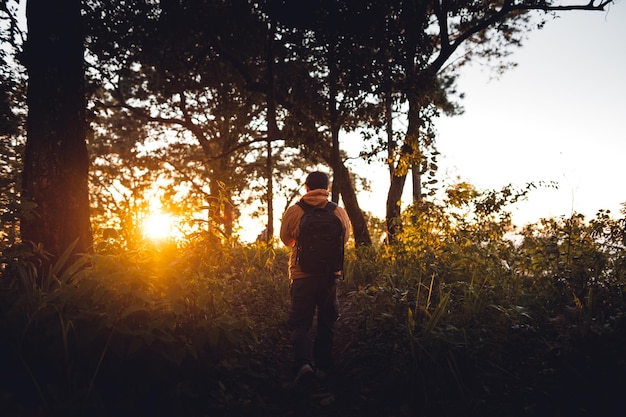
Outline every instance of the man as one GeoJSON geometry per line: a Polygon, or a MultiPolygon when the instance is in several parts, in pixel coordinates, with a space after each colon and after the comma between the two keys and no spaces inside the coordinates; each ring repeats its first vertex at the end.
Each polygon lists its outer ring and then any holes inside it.
{"type": "MultiPolygon", "coordinates": [[[[280,233],[280,237],[284,244],[293,247],[289,261],[290,293],[290,306],[288,320],[294,352],[294,363],[293,372],[295,376],[294,386],[307,385],[316,375],[321,376],[326,374],[333,365],[332,353],[334,326],[339,315],[336,288],[337,279],[341,277],[341,268],[327,272],[305,272],[300,264],[298,248],[300,224],[307,208],[325,208],[327,204],[335,205],[328,201],[329,178],[325,173],[317,171],[309,174],[305,182],[306,193],[298,203],[288,208],[283,217],[280,233]],[[310,333],[316,308],[317,310],[317,330],[314,341],[310,333]]],[[[343,253],[343,246],[349,239],[350,221],[344,209],[337,206],[332,213],[338,218],[343,229],[340,245],[341,257],[343,253]]]]}

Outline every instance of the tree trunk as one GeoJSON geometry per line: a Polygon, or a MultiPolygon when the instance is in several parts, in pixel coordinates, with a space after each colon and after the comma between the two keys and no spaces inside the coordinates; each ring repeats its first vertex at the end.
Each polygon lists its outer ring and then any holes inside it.
{"type": "Polygon", "coordinates": [[[394,170],[391,180],[386,206],[386,215],[387,239],[388,243],[394,243],[398,233],[402,230],[401,219],[401,201],[408,172],[414,160],[416,152],[419,153],[419,131],[421,123],[419,115],[420,110],[419,101],[415,98],[410,96],[408,102],[409,103],[407,132],[398,165],[394,170]]]}
{"type": "Polygon", "coordinates": [[[329,99],[328,103],[329,111],[331,134],[331,164],[333,172],[333,183],[331,189],[331,200],[337,204],[339,201],[339,197],[342,187],[342,172],[344,167],[340,157],[339,138],[340,124],[338,120],[337,101],[337,79],[336,58],[334,48],[329,48],[328,55],[329,75],[328,79],[329,87],[329,99]]]}
{"type": "Polygon", "coordinates": [[[337,204],[339,201],[339,196],[343,189],[343,170],[346,169],[341,160],[339,146],[339,128],[333,125],[331,134],[332,136],[332,143],[331,156],[333,175],[333,182],[331,192],[331,200],[337,204]]]}
{"type": "Polygon", "coordinates": [[[370,246],[372,242],[369,232],[366,219],[362,211],[359,206],[353,183],[351,180],[349,170],[341,163],[341,177],[342,181],[341,186],[341,194],[344,205],[351,222],[356,246],[370,246]]]}
{"type": "Polygon", "coordinates": [[[274,90],[275,85],[274,72],[274,56],[273,52],[274,32],[274,21],[272,20],[270,24],[270,28],[267,41],[267,76],[269,88],[269,92],[267,95],[267,122],[268,126],[266,147],[267,157],[266,166],[267,188],[267,211],[266,244],[273,244],[274,232],[274,215],[273,200],[274,196],[273,187],[273,165],[272,142],[278,138],[279,132],[277,123],[276,106],[274,90]]]}
{"type": "Polygon", "coordinates": [[[400,220],[401,212],[401,199],[403,192],[407,174],[406,173],[402,175],[397,175],[395,174],[392,176],[386,204],[386,216],[387,238],[388,243],[395,243],[397,235],[401,229],[401,224],[400,220]]]}
{"type": "Polygon", "coordinates": [[[411,168],[412,180],[412,188],[413,204],[422,200],[421,165],[420,161],[414,161],[411,168]]]}
{"type": "Polygon", "coordinates": [[[266,165],[267,187],[267,210],[266,243],[271,245],[273,243],[274,231],[274,215],[273,200],[274,196],[273,187],[273,167],[272,144],[272,134],[268,138],[266,145],[267,158],[266,165]]]}
{"type": "Polygon", "coordinates": [[[393,100],[391,91],[386,91],[385,96],[385,104],[387,145],[387,163],[389,171],[390,177],[391,179],[394,174],[394,165],[393,161],[394,157],[394,151],[396,146],[394,137],[393,126],[393,111],[392,100],[393,100]]]}
{"type": "Polygon", "coordinates": [[[83,41],[80,0],[67,0],[60,2],[52,2],[48,0],[28,0],[27,8],[28,41],[26,45],[26,65],[29,78],[27,100],[28,109],[27,134],[22,182],[22,200],[36,204],[34,211],[21,219],[22,240],[43,244],[44,249],[56,256],[60,255],[76,240],[75,253],[85,253],[92,249],[92,238],[89,211],[88,179],[89,161],[86,144],[86,105],[84,88],[83,41]]]}

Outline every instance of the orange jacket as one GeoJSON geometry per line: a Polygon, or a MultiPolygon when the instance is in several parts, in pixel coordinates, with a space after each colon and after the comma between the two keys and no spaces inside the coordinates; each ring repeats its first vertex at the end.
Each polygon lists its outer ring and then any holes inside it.
{"type": "MultiPolygon", "coordinates": [[[[282,220],[280,232],[280,238],[285,245],[292,247],[289,263],[289,275],[292,280],[307,277],[313,275],[301,271],[300,267],[296,261],[296,241],[298,236],[300,221],[305,211],[299,205],[293,205],[286,210],[282,220]]],[[[315,207],[324,207],[328,202],[329,191],[322,189],[317,189],[307,192],[302,198],[303,202],[315,207]]],[[[337,207],[334,212],[343,224],[346,232],[344,236],[344,243],[347,243],[349,236],[351,224],[348,215],[342,207],[337,207]]],[[[341,271],[337,271],[335,275],[341,275],[341,271]]]]}

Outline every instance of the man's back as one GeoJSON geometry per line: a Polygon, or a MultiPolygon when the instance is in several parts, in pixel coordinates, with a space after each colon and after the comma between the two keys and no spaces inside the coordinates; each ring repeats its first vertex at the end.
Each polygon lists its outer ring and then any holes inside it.
{"type": "MultiPolygon", "coordinates": [[[[284,244],[294,248],[290,257],[289,274],[291,279],[296,279],[311,275],[310,273],[304,272],[299,265],[297,258],[297,246],[300,229],[300,223],[304,214],[304,209],[296,203],[286,211],[281,224],[280,237],[284,244]]],[[[324,208],[328,202],[329,192],[324,189],[315,189],[307,192],[303,197],[301,201],[315,208],[324,208]]],[[[347,214],[342,207],[337,206],[333,213],[340,221],[345,231],[343,235],[343,244],[347,243],[349,237],[350,227],[350,222],[347,214]]]]}
{"type": "Polygon", "coordinates": [[[344,246],[344,236],[346,231],[339,217],[334,212],[338,206],[333,202],[329,202],[322,208],[311,206],[303,201],[296,203],[305,211],[301,218],[296,248],[296,259],[302,271],[306,273],[319,274],[323,273],[330,274],[343,270],[344,246]]]}

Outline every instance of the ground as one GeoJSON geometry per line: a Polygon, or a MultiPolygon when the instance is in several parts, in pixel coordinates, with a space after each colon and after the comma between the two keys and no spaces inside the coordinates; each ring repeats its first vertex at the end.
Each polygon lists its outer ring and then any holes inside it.
{"type": "Polygon", "coordinates": [[[623,323],[617,323],[611,331],[594,330],[592,325],[556,317],[543,328],[519,327],[511,328],[505,342],[493,346],[487,342],[480,346],[446,347],[450,352],[421,352],[417,361],[424,366],[411,370],[408,362],[405,370],[393,358],[363,344],[361,329],[354,324],[364,321],[357,316],[363,313],[346,294],[341,294],[342,316],[337,323],[335,350],[337,369],[327,380],[318,384],[308,393],[295,393],[290,390],[290,350],[286,328],[280,323],[266,342],[269,350],[261,354],[257,385],[260,400],[253,414],[261,416],[359,416],[394,417],[413,416],[584,417],[609,417],[626,415],[623,405],[623,396],[626,391],[626,355],[623,348],[625,340],[623,323]]]}
{"type": "Polygon", "coordinates": [[[165,364],[144,356],[115,370],[105,359],[94,390],[87,403],[63,400],[45,407],[39,401],[28,378],[21,382],[31,396],[23,396],[16,378],[9,379],[6,367],[0,373],[0,417],[240,417],[340,417],[352,416],[367,417],[490,416],[505,417],[616,417],[625,415],[622,398],[626,390],[626,326],[621,316],[612,317],[611,325],[598,326],[594,322],[557,316],[540,326],[513,326],[497,337],[485,331],[483,339],[468,339],[464,344],[444,337],[453,330],[445,329],[435,343],[411,346],[405,333],[397,321],[379,317],[375,325],[369,325],[363,304],[345,292],[340,292],[341,315],[336,328],[335,352],[336,368],[325,381],[316,382],[308,391],[293,391],[291,384],[291,349],[285,319],[271,319],[260,322],[265,311],[257,311],[260,328],[258,342],[233,354],[231,359],[216,367],[202,365],[192,360],[182,364],[165,364]]]}

